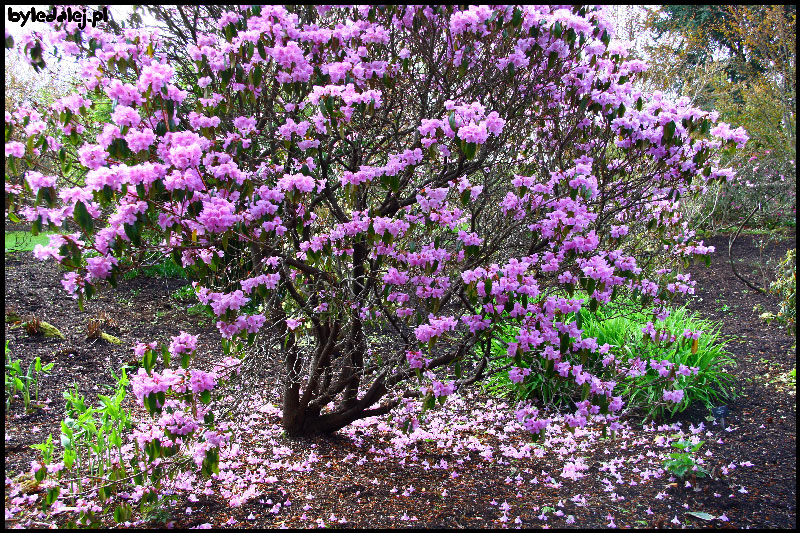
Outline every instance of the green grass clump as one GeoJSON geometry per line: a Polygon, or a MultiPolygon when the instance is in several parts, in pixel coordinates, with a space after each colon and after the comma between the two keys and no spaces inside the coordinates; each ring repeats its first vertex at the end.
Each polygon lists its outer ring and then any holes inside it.
{"type": "MultiPolygon", "coordinates": [[[[684,399],[669,410],[670,416],[687,409],[693,402],[702,402],[708,409],[734,397],[734,377],[727,373],[727,368],[736,364],[726,348],[727,342],[721,338],[718,325],[701,318],[684,307],[673,309],[662,325],[656,325],[656,329],[664,328],[678,337],[675,343],[656,343],[642,335],[641,329],[646,323],[641,316],[627,325],[626,343],[622,345],[622,360],[627,361],[637,356],[642,359],[652,358],[669,361],[678,366],[698,367],[698,375],[680,376],[675,380],[674,389],[684,389],[684,399]],[[695,347],[692,340],[683,338],[682,333],[686,330],[703,332],[695,347]]],[[[623,395],[631,405],[647,411],[649,415],[663,416],[667,414],[664,407],[652,407],[661,400],[662,390],[657,384],[659,376],[654,370],[649,369],[645,375],[621,383],[623,395]]]]}
{"type": "MultiPolygon", "coordinates": [[[[584,307],[580,312],[579,327],[584,331],[582,338],[595,337],[599,346],[608,343],[611,347],[610,352],[619,361],[625,363],[636,358],[643,360],[653,359],[671,361],[677,370],[679,365],[698,368],[697,375],[677,376],[673,388],[684,390],[684,399],[678,403],[665,406],[662,400],[665,380],[649,366],[642,376],[620,378],[602,365],[603,356],[597,352],[585,354],[569,353],[563,358],[573,365],[582,364],[584,369],[604,381],[613,379],[618,382],[614,394],[622,396],[628,407],[645,412],[647,416],[659,418],[685,411],[693,402],[701,402],[709,408],[733,396],[733,377],[726,372],[727,367],[735,364],[726,348],[726,342],[721,339],[718,326],[683,308],[673,309],[665,321],[659,321],[654,325],[656,330],[667,330],[677,337],[672,343],[665,333],[658,343],[642,333],[642,329],[652,319],[652,315],[639,312],[623,312],[628,307],[624,303],[610,305],[593,313],[584,307]],[[683,337],[683,331],[703,331],[695,346],[694,340],[683,337]]],[[[546,377],[547,362],[541,354],[531,353],[516,364],[505,354],[508,342],[514,342],[520,328],[510,325],[503,325],[492,343],[493,367],[498,368],[509,364],[522,368],[530,368],[531,372],[522,383],[516,384],[510,381],[507,371],[495,374],[484,385],[485,390],[494,395],[521,400],[538,400],[547,405],[572,407],[580,398],[580,390],[571,378],[563,379],[557,375],[546,377]]],[[[570,313],[565,322],[575,321],[576,317],[570,313]]]]}

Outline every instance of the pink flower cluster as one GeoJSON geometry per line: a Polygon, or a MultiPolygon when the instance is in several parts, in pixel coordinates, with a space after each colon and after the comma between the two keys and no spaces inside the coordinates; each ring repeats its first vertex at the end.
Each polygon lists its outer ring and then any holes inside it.
{"type": "Polygon", "coordinates": [[[237,290],[230,293],[211,292],[207,289],[201,289],[198,293],[198,299],[204,304],[210,305],[217,316],[223,315],[228,309],[233,310],[238,310],[249,302],[250,298],[244,296],[242,290],[237,290]]]}
{"type": "Polygon", "coordinates": [[[274,289],[280,281],[280,273],[274,273],[272,274],[264,274],[251,278],[245,279],[240,281],[242,288],[245,293],[250,294],[254,288],[262,285],[267,289],[274,289]]]}
{"type": "Polygon", "coordinates": [[[144,128],[143,130],[132,130],[124,137],[130,150],[135,153],[149,148],[155,140],[155,135],[152,129],[148,128],[144,128]]]}
{"type": "Polygon", "coordinates": [[[174,371],[170,369],[166,369],[161,373],[153,371],[151,375],[143,368],[139,368],[137,374],[131,377],[130,382],[134,394],[141,405],[144,398],[152,393],[166,392],[171,387],[175,387],[176,392],[183,392],[182,385],[184,383],[185,371],[183,370],[174,371]]]}
{"type": "Polygon", "coordinates": [[[286,123],[278,128],[278,134],[285,139],[291,139],[292,134],[294,134],[301,138],[304,138],[309,129],[310,125],[309,121],[302,121],[296,124],[293,119],[289,118],[286,123]]]}
{"type": "Polygon", "coordinates": [[[296,174],[285,174],[278,182],[278,188],[283,191],[290,191],[294,189],[300,192],[307,193],[313,191],[317,184],[312,177],[300,173],[296,174]]]}
{"type": "Polygon", "coordinates": [[[681,402],[684,397],[684,390],[678,389],[673,390],[663,390],[663,399],[670,402],[677,403],[681,402]]]}
{"type": "MultiPolygon", "coordinates": [[[[112,99],[117,100],[121,106],[142,105],[144,101],[137,88],[132,85],[123,83],[119,80],[113,80],[105,89],[106,94],[112,99]]],[[[72,109],[74,113],[78,114],[73,105],[72,109]]],[[[91,100],[87,103],[91,104],[91,100]]],[[[87,107],[89,105],[83,104],[87,107]]]]}
{"type": "Polygon", "coordinates": [[[248,135],[256,131],[256,122],[255,118],[249,117],[242,116],[235,118],[233,122],[235,127],[244,135],[248,135]]]}
{"type": "Polygon", "coordinates": [[[21,142],[15,141],[11,141],[5,143],[5,153],[6,157],[10,156],[19,158],[24,157],[25,151],[25,146],[21,142]]]}
{"type": "Polygon", "coordinates": [[[112,119],[117,125],[122,126],[136,127],[141,123],[141,118],[138,112],[133,108],[123,105],[118,105],[112,114],[112,119]]]}
{"type": "Polygon", "coordinates": [[[26,179],[31,189],[34,193],[38,192],[40,188],[47,188],[54,187],[56,183],[56,176],[47,176],[35,171],[29,171],[27,174],[26,179]]]}
{"type": "Polygon", "coordinates": [[[175,356],[179,356],[184,353],[189,353],[194,352],[197,346],[198,337],[190,334],[182,330],[179,335],[172,338],[169,348],[169,352],[175,356]]]}
{"type": "Polygon", "coordinates": [[[428,324],[424,324],[417,326],[414,332],[416,337],[422,344],[434,338],[439,337],[446,331],[455,329],[457,325],[457,322],[455,318],[451,316],[436,317],[433,315],[429,315],[428,320],[428,324]]]}
{"type": "Polygon", "coordinates": [[[522,383],[525,377],[529,375],[531,371],[529,368],[524,368],[512,367],[508,372],[509,379],[514,383],[522,383]]]}
{"type": "Polygon", "coordinates": [[[409,278],[407,274],[399,271],[395,267],[390,267],[388,272],[383,276],[383,280],[385,284],[403,285],[408,282],[409,278]]]}
{"type": "Polygon", "coordinates": [[[109,275],[113,266],[118,264],[118,260],[116,258],[108,256],[97,256],[95,257],[90,257],[86,259],[87,265],[87,269],[90,279],[106,279],[109,275]]]}
{"type": "Polygon", "coordinates": [[[216,375],[213,373],[209,373],[199,370],[192,369],[190,371],[189,388],[193,393],[198,394],[208,390],[212,390],[216,385],[216,375]]]}
{"type": "Polygon", "coordinates": [[[235,205],[231,202],[223,198],[213,197],[202,201],[203,209],[197,217],[197,221],[205,228],[209,231],[221,233],[226,231],[242,218],[235,213],[236,209],[235,205]]]}
{"type": "Polygon", "coordinates": [[[421,369],[425,368],[430,361],[424,358],[422,352],[417,350],[418,351],[406,351],[406,357],[410,368],[415,369],[421,369]]]}

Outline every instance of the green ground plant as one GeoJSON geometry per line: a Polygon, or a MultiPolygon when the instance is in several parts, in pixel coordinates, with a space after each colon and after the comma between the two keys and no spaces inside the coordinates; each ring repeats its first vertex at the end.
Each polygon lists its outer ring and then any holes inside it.
{"type": "Polygon", "coordinates": [[[188,279],[185,270],[177,265],[169,259],[165,258],[158,262],[149,265],[132,268],[123,275],[123,279],[129,280],[141,276],[152,278],[173,278],[188,279]]]}
{"type": "MultiPolygon", "coordinates": [[[[74,390],[64,391],[66,403],[66,416],[61,425],[61,443],[64,450],[63,459],[66,468],[71,468],[73,464],[83,468],[91,476],[102,477],[110,472],[110,480],[124,475],[124,466],[119,466],[122,459],[122,435],[133,427],[128,410],[122,408],[129,382],[124,366],[118,376],[112,372],[116,385],[107,387],[113,391],[113,395],[97,394],[101,407],[87,407],[85,398],[80,392],[76,384],[74,390]]],[[[82,490],[80,478],[77,489],[82,490]]]]}
{"type": "Polygon", "coordinates": [[[195,292],[193,287],[189,284],[184,286],[177,289],[170,294],[171,298],[181,302],[189,301],[195,298],[195,292]]]}
{"type": "Polygon", "coordinates": [[[5,372],[4,376],[6,404],[7,413],[14,399],[18,393],[24,402],[25,411],[30,412],[33,405],[38,404],[39,399],[40,381],[40,375],[49,373],[55,364],[53,362],[43,366],[38,355],[29,365],[27,372],[23,372],[21,365],[21,360],[12,360],[8,341],[5,342],[5,372]],[[33,401],[30,397],[33,392],[33,401]]]}
{"type": "Polygon", "coordinates": [[[698,477],[704,477],[708,474],[707,470],[698,464],[694,456],[704,444],[705,441],[700,441],[695,444],[688,440],[682,439],[672,443],[672,446],[680,450],[679,452],[673,452],[669,454],[669,459],[664,461],[664,466],[667,471],[681,480],[688,475],[694,474],[698,477]]]}

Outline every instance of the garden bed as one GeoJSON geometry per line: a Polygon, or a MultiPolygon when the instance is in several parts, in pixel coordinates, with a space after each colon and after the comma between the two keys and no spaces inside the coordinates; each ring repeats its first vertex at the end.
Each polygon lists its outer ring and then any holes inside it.
{"type": "MultiPolygon", "coordinates": [[[[740,395],[731,405],[726,429],[708,420],[706,407],[697,404],[673,420],[673,427],[637,426],[634,421],[613,440],[602,440],[595,429],[573,435],[555,428],[543,447],[530,446],[530,437],[514,425],[513,411],[475,391],[473,395],[452,399],[429,417],[410,441],[384,418],[362,421],[328,438],[292,442],[280,434],[277,389],[246,396],[236,422],[242,433],[239,454],[220,465],[242,479],[240,490],[233,480],[216,480],[203,492],[176,494],[174,500],[135,518],[139,527],[211,525],[215,527],[472,527],[728,527],[791,528],[796,526],[796,419],[795,388],[784,377],[796,365],[793,340],[776,326],[762,323],[753,307],[776,308],[776,299],[750,291],[734,277],[727,263],[727,236],[705,240],[718,248],[709,269],[699,263],[690,268],[698,287],[688,306],[720,324],[738,365],[734,370],[740,395]],[[700,453],[712,477],[679,482],[663,471],[663,460],[671,450],[668,439],[679,429],[686,435],[696,432],[705,442],[700,453]],[[241,505],[232,508],[222,495],[225,490],[245,493],[241,505]]],[[[187,312],[187,303],[171,297],[185,280],[137,277],[87,303],[83,312],[62,289],[57,265],[35,261],[29,253],[6,254],[5,309],[53,323],[67,339],[29,336],[24,329],[5,324],[11,352],[26,367],[37,355],[43,363],[55,363],[51,374],[41,378],[40,399],[46,406],[27,415],[20,400],[5,415],[6,527],[60,525],[73,518],[69,510],[49,518],[38,518],[27,503],[20,503],[11,480],[40,455],[28,447],[53,434],[56,441],[64,414],[63,393],[76,383],[90,405],[114,381],[110,374],[133,359],[131,347],[136,342],[165,341],[182,330],[201,337],[195,361],[204,369],[222,352],[218,333],[209,318],[187,312]],[[86,337],[89,319],[101,320],[106,331],[122,340],[120,345],[86,337]]],[[[741,273],[756,278],[759,263],[779,259],[794,242],[793,238],[758,249],[758,236],[739,236],[733,251],[741,273]]],[[[275,385],[278,369],[266,366],[261,385],[275,385]]],[[[106,516],[103,523],[113,526],[113,518],[106,516]]]]}

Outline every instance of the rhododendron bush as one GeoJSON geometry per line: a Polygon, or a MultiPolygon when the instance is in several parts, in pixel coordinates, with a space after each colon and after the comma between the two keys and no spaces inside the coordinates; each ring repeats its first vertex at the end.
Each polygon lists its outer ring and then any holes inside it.
{"type": "MultiPolygon", "coordinates": [[[[732,179],[732,171],[715,166],[716,153],[743,145],[746,135],[687,103],[638,92],[632,81],[647,65],[627,58],[626,47],[613,41],[613,25],[601,9],[548,6],[299,8],[263,5],[223,14],[214,33],[199,33],[186,50],[195,73],[177,73],[157,31],[128,29],[116,34],[59,22],[47,36],[20,38],[15,46],[39,67],[50,49],[62,60],[78,59],[82,83],[77,92],[46,108],[6,111],[7,216],[28,219],[35,230],[63,230],[34,252],[39,259],[53,258],[67,268],[63,287],[80,302],[116,279],[145,250],[158,250],[189,270],[198,299],[212,310],[230,356],[245,342],[264,343],[283,364],[283,427],[292,436],[332,432],[358,419],[389,412],[409,398],[422,399],[427,408],[488,373],[491,340],[502,324],[521,328],[507,355],[518,363],[508,371],[516,383],[534,372],[574,383],[581,400],[567,420],[572,428],[596,421],[614,424],[625,402],[615,392],[615,382],[645,371],[649,361],[618,362],[598,340],[582,335],[579,308],[593,311],[626,294],[663,319],[663,307],[675,294],[691,292],[692,282],[679,271],[687,259],[713,251],[694,239],[680,215],[680,198],[703,193],[711,181],[732,179]],[[25,163],[47,151],[59,159],[63,173],[45,176],[25,163]],[[604,358],[605,375],[591,375],[577,362],[596,351],[604,358]],[[108,124],[89,123],[92,112],[104,98],[113,104],[108,124]],[[521,364],[543,353],[547,362],[540,367],[521,364]],[[22,186],[8,184],[23,174],[22,186]]],[[[152,413],[159,413],[169,388],[187,401],[216,387],[215,375],[186,370],[195,340],[181,334],[161,353],[183,358],[181,371],[157,370],[154,346],[139,345],[146,366],[133,381],[135,395],[152,413]]],[[[665,380],[664,401],[679,402],[684,396],[673,380],[692,371],[652,362],[665,380]]],[[[194,402],[194,417],[169,416],[170,436],[189,434],[205,423],[194,402]]],[[[517,415],[537,435],[550,421],[528,406],[517,415]]]]}

